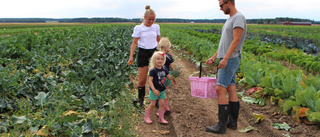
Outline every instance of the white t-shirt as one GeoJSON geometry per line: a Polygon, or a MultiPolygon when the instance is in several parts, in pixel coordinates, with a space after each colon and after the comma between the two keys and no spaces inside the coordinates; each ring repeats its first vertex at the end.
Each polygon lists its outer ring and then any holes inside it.
{"type": "Polygon", "coordinates": [[[138,42],[138,46],[139,48],[148,49],[153,49],[157,47],[158,46],[157,37],[158,36],[160,36],[160,26],[157,24],[153,24],[149,27],[145,26],[143,23],[140,25],[138,25],[134,27],[134,31],[133,32],[132,37],[137,38],[139,38],[138,42]]]}
{"type": "Polygon", "coordinates": [[[243,29],[243,32],[241,36],[240,41],[237,47],[230,57],[231,58],[239,57],[242,54],[242,50],[243,46],[246,36],[247,31],[246,20],[244,16],[244,15],[239,12],[236,13],[236,14],[229,18],[228,18],[223,27],[220,41],[219,45],[217,58],[224,58],[233,40],[233,30],[234,28],[239,27],[243,29]]]}

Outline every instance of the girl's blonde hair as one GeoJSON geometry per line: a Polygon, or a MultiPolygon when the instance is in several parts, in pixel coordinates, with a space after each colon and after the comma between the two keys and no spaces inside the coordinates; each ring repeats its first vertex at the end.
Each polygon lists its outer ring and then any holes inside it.
{"type": "Polygon", "coordinates": [[[166,56],[164,52],[159,51],[155,51],[152,56],[150,60],[150,64],[149,62],[150,69],[153,69],[155,66],[156,62],[156,58],[160,56],[164,58],[164,60],[162,65],[163,67],[166,61],[166,56]]]}
{"type": "Polygon", "coordinates": [[[166,37],[162,37],[164,38],[161,38],[160,42],[159,40],[158,48],[161,52],[163,50],[161,49],[170,48],[171,47],[171,43],[169,39],[166,37]]]}
{"type": "Polygon", "coordinates": [[[153,11],[150,7],[150,5],[147,5],[145,8],[146,10],[143,17],[142,16],[141,20],[145,21],[144,18],[148,16],[149,14],[153,14],[156,15],[154,9],[153,11]]]}

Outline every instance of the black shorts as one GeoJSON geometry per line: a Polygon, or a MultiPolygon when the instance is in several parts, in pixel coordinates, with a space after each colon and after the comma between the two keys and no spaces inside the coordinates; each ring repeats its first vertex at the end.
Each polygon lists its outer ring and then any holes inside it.
{"type": "Polygon", "coordinates": [[[152,57],[152,56],[155,50],[156,52],[157,50],[157,48],[151,49],[147,49],[139,48],[139,50],[137,56],[137,63],[138,67],[150,66],[149,65],[150,58],[152,57]]]}

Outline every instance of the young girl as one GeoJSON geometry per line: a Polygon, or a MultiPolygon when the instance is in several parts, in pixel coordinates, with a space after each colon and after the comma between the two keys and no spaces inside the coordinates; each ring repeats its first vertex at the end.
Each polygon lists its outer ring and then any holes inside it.
{"type": "MultiPolygon", "coordinates": [[[[173,64],[174,60],[169,52],[170,51],[171,43],[168,38],[164,37],[160,40],[158,47],[159,51],[161,51],[165,53],[166,55],[166,60],[164,65],[165,69],[167,69],[169,72],[170,75],[170,67],[171,67],[173,71],[175,69],[173,64]]],[[[166,111],[170,111],[170,109],[168,105],[168,98],[169,97],[165,96],[164,105],[164,110],[166,111]]],[[[172,85],[172,81],[167,79],[165,82],[165,86],[168,87],[166,86],[170,86],[172,85]]]]}
{"type": "Polygon", "coordinates": [[[150,118],[151,111],[155,106],[156,102],[159,98],[159,111],[158,109],[159,115],[159,123],[165,124],[169,123],[164,119],[164,113],[165,113],[164,109],[165,89],[166,89],[165,82],[166,79],[173,80],[174,83],[176,83],[175,79],[169,75],[169,71],[164,68],[164,65],[166,61],[165,53],[160,51],[156,51],[152,56],[150,62],[149,81],[150,90],[149,93],[149,99],[151,102],[149,106],[145,109],[145,117],[144,119],[147,124],[151,124],[152,122],[150,118]]]}

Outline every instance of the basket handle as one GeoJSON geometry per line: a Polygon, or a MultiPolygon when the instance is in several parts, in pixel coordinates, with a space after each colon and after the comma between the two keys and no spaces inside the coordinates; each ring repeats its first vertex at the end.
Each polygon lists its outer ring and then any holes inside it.
{"type": "Polygon", "coordinates": [[[200,69],[199,78],[201,78],[202,67],[202,63],[204,62],[200,61],[200,69]]]}
{"type": "MultiPolygon", "coordinates": [[[[205,62],[200,61],[200,69],[199,78],[201,78],[202,70],[202,64],[205,62]]],[[[217,65],[216,69],[217,69],[216,79],[218,77],[217,73],[218,75],[218,66],[220,64],[213,61],[211,62],[216,65],[217,65]]]]}
{"type": "MultiPolygon", "coordinates": [[[[218,76],[217,73],[218,75],[218,70],[219,68],[218,67],[219,63],[217,63],[213,61],[212,60],[212,64],[213,64],[217,65],[216,69],[217,69],[216,79],[218,76]]],[[[202,64],[205,62],[200,61],[200,69],[199,78],[201,78],[202,66],[202,64]]]]}

